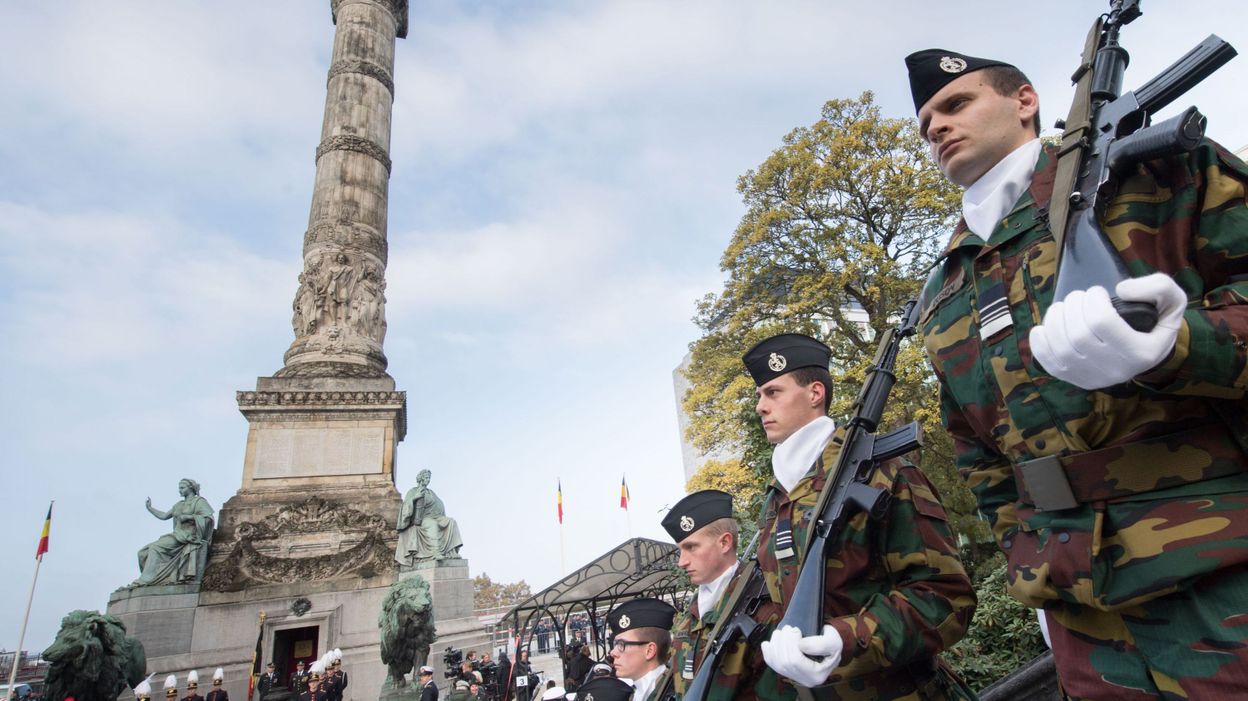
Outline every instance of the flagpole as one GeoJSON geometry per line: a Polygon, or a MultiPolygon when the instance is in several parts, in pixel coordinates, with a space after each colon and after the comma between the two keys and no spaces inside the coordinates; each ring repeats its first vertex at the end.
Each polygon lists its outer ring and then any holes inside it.
{"type": "Polygon", "coordinates": [[[626,512],[626,520],[628,539],[631,540],[633,536],[631,525],[631,510],[629,507],[631,504],[631,492],[628,490],[626,482],[626,474],[622,478],[621,496],[623,505],[626,512]]]}
{"type": "Polygon", "coordinates": [[[563,516],[561,479],[557,479],[557,508],[560,549],[561,578],[566,576],[566,568],[564,552],[563,521],[563,516]]]}
{"type": "Polygon", "coordinates": [[[44,556],[40,555],[35,561],[35,579],[30,582],[30,596],[26,598],[26,614],[21,620],[21,631],[17,638],[17,649],[12,660],[12,670],[9,671],[9,691],[12,692],[12,682],[17,679],[17,666],[21,665],[21,647],[26,640],[26,622],[30,622],[30,605],[35,603],[35,584],[39,579],[39,566],[44,564],[44,556]]]}

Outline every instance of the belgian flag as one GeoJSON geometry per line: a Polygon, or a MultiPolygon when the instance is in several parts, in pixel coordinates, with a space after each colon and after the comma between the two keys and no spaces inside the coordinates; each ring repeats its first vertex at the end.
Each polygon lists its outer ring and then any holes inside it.
{"type": "Polygon", "coordinates": [[[37,548],[36,559],[41,561],[42,556],[49,550],[49,544],[50,526],[52,511],[52,504],[50,504],[37,548]]]}

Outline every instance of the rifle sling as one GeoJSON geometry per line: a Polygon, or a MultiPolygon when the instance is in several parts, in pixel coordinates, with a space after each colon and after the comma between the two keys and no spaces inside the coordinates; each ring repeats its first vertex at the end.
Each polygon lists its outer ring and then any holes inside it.
{"type": "Polygon", "coordinates": [[[1069,196],[1075,189],[1086,136],[1091,126],[1091,94],[1094,64],[1100,39],[1103,19],[1099,17],[1093,24],[1086,38],[1080,65],[1072,77],[1076,85],[1075,96],[1065,123],[1065,128],[1059,153],[1053,191],[1049,206],[1049,223],[1059,256],[1061,251],[1070,205],[1069,196]]]}

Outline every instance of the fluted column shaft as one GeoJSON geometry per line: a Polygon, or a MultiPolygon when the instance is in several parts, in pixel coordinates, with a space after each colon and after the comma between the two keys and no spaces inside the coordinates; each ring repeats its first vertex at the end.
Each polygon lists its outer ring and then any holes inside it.
{"type": "Polygon", "coordinates": [[[294,341],[285,355],[285,366],[276,376],[384,376],[387,361],[382,349],[386,327],[384,308],[388,189],[391,164],[389,156],[394,83],[392,79],[396,37],[406,35],[407,0],[332,0],[336,28],[320,144],[316,150],[317,166],[308,226],[304,239],[303,268],[293,306],[294,341]]]}

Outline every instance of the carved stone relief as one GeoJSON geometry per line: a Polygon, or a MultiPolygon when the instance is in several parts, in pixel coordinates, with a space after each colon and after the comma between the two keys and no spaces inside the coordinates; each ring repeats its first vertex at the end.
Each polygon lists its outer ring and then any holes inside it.
{"type": "Polygon", "coordinates": [[[317,496],[296,505],[284,507],[273,516],[257,522],[241,522],[235,527],[228,554],[224,558],[209,565],[203,579],[202,588],[217,591],[234,591],[253,584],[285,584],[330,579],[346,576],[371,577],[394,569],[393,548],[385,541],[391,531],[383,518],[325,501],[317,496]],[[330,554],[301,557],[286,557],[269,554],[296,540],[325,540],[319,536],[341,536],[345,534],[364,537],[350,547],[330,554]]]}
{"type": "Polygon", "coordinates": [[[325,252],[320,258],[310,261],[299,278],[299,286],[293,305],[292,325],[297,338],[322,333],[326,336],[326,353],[343,352],[346,334],[352,334],[370,339],[380,345],[384,338],[386,323],[384,318],[385,290],[384,273],[381,266],[358,255],[354,258],[343,252],[325,252]]]}

